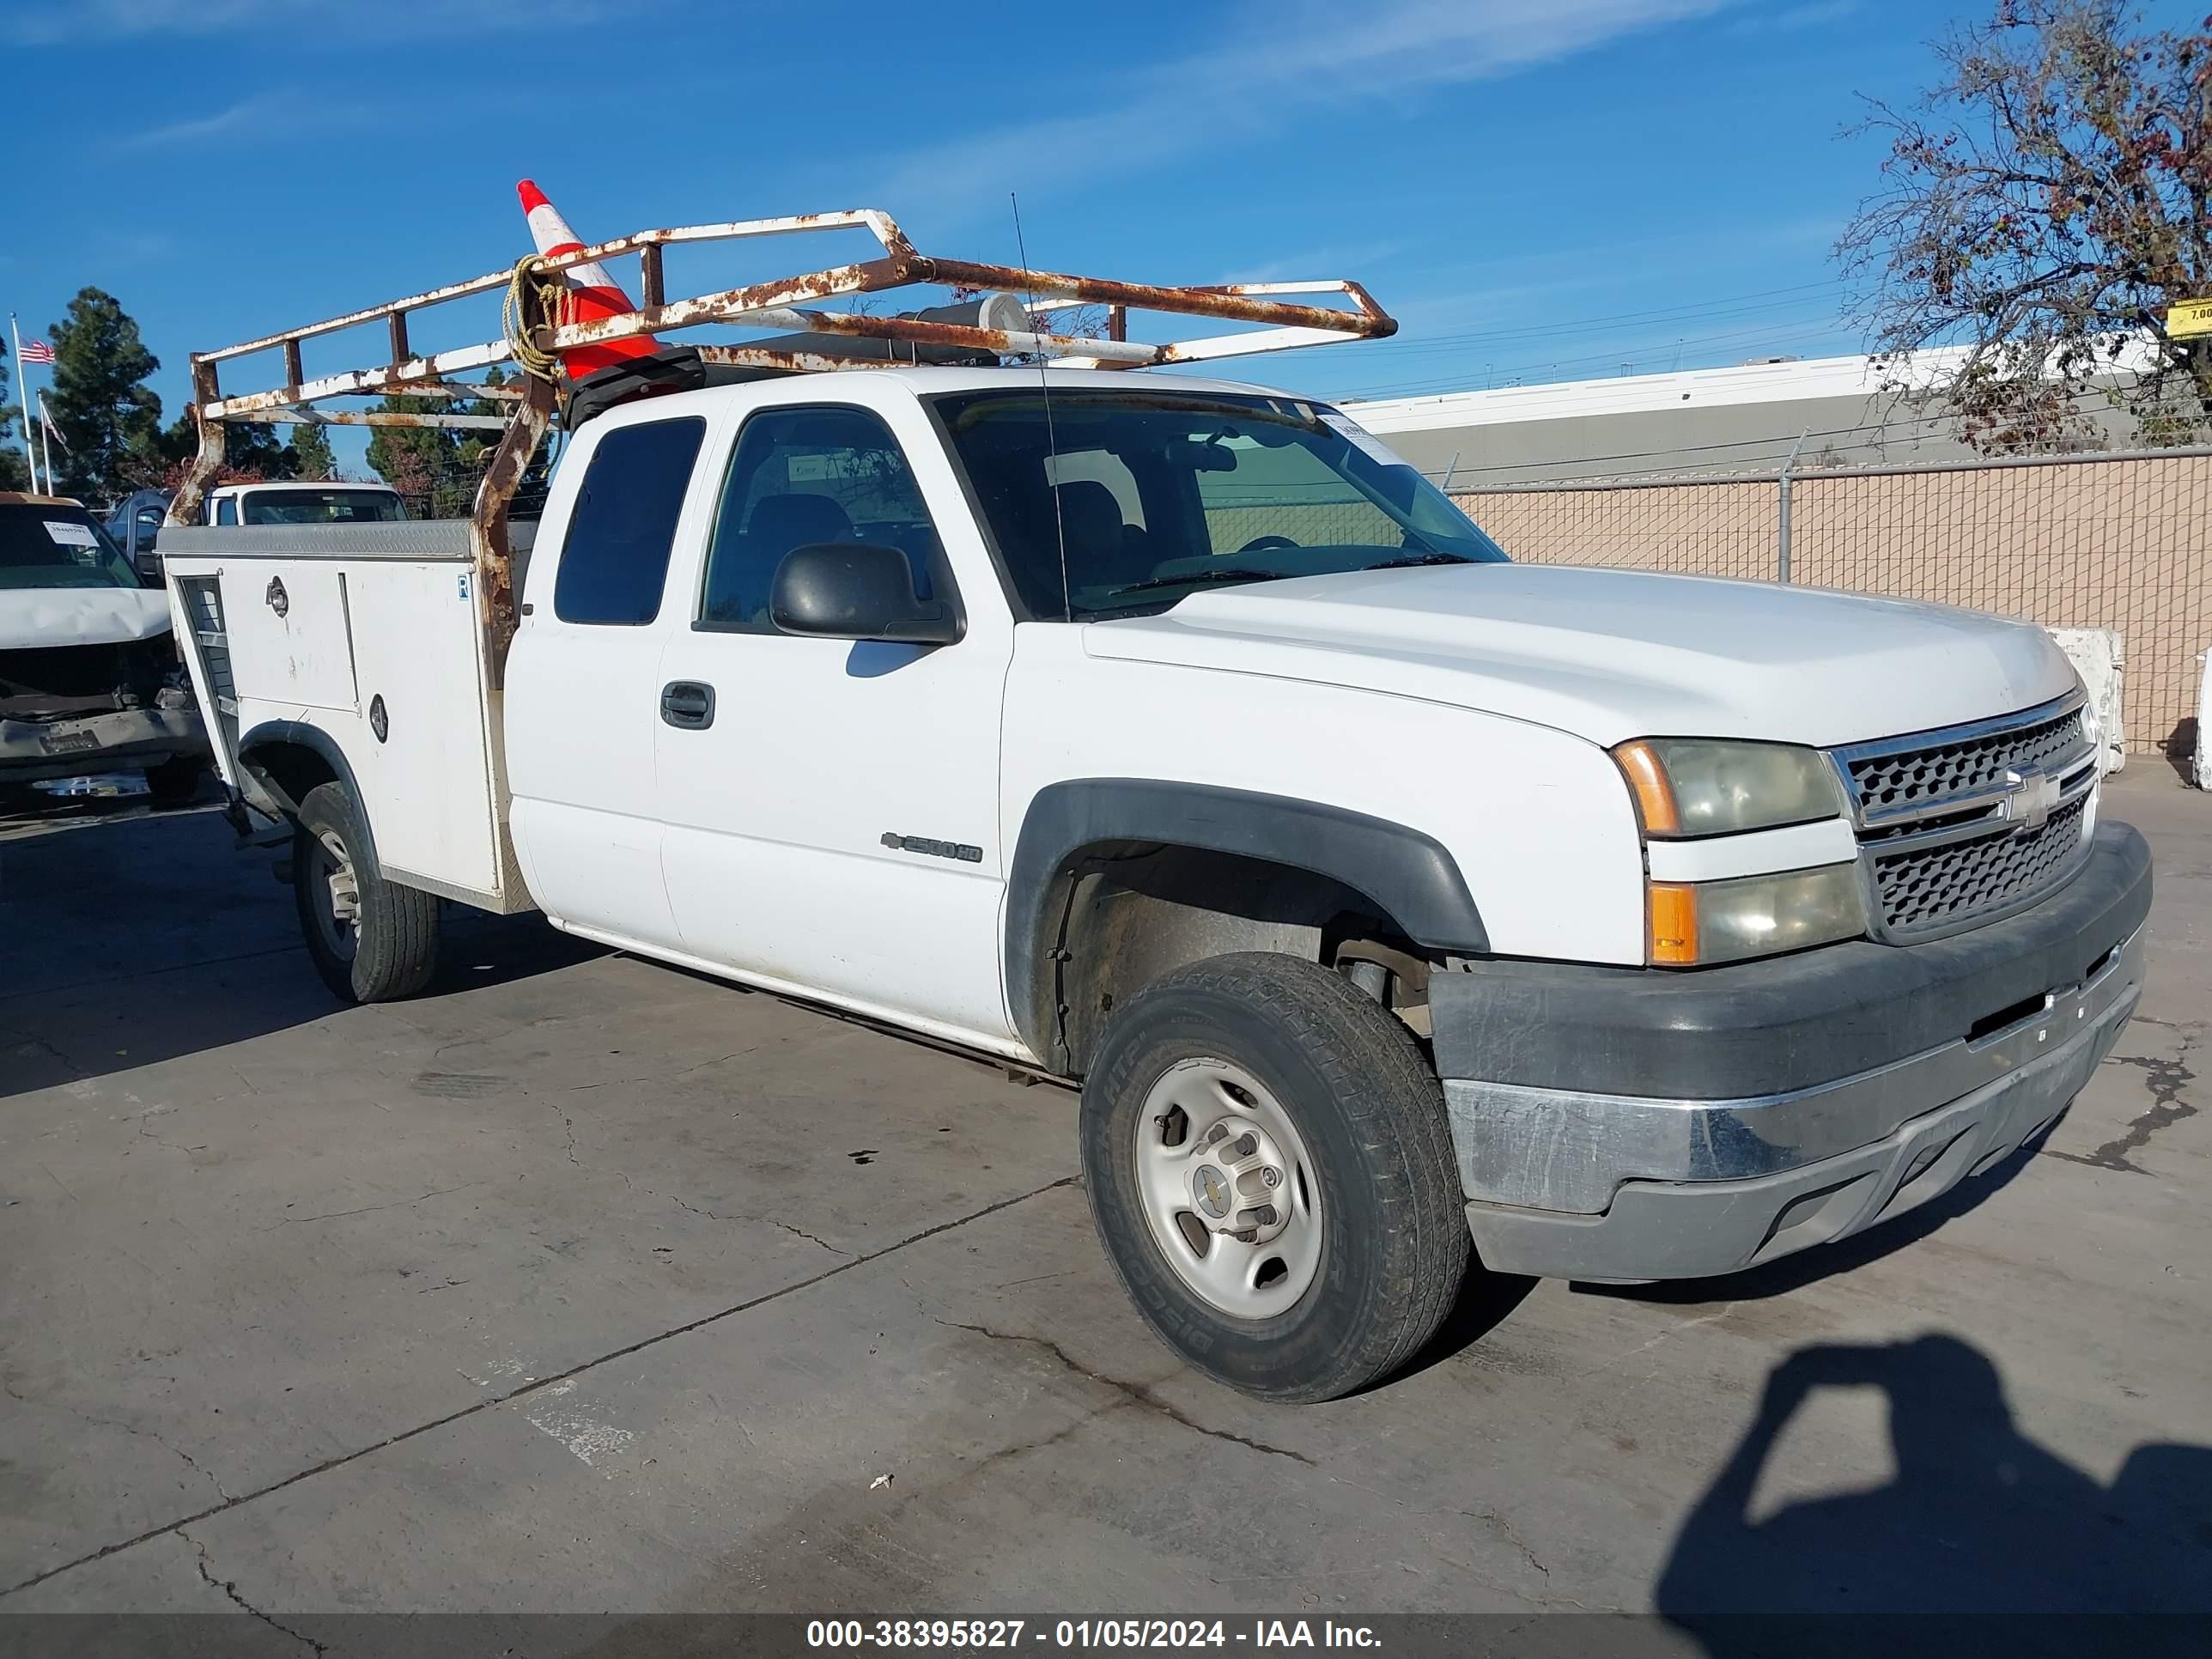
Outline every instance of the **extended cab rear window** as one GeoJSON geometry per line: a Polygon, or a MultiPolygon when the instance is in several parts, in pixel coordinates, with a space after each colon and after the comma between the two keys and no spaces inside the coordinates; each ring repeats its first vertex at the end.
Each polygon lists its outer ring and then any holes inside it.
{"type": "Polygon", "coordinates": [[[556,582],[555,614],[565,623],[635,626],[651,623],[658,615],[680,510],[705,431],[704,420],[692,417],[627,425],[605,433],[594,449],[568,521],[556,582]]]}

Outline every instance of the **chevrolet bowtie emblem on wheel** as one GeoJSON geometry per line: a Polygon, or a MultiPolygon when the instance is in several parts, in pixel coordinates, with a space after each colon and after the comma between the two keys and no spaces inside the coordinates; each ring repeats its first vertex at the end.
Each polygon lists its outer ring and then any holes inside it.
{"type": "Polygon", "coordinates": [[[2039,767],[2029,765],[2007,770],[2006,780],[2011,790],[2006,799],[2006,817],[2023,830],[2039,828],[2060,800],[2059,781],[2039,767]]]}

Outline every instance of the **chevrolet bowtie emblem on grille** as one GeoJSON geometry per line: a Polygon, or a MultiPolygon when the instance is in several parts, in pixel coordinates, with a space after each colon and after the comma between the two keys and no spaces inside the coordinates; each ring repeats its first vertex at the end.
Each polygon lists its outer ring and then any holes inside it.
{"type": "Polygon", "coordinates": [[[2006,817],[2024,830],[2039,828],[2059,802],[2060,781],[2039,766],[2027,765],[2007,770],[2006,780],[2010,790],[2006,800],[2006,817]]]}

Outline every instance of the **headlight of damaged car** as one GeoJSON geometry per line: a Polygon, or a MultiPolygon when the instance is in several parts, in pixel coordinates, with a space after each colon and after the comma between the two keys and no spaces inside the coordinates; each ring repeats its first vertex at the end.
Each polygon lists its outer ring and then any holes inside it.
{"type": "Polygon", "coordinates": [[[1656,738],[1624,744],[1612,751],[1635,797],[1644,834],[1654,839],[1691,838],[1782,826],[1835,817],[1844,810],[1839,787],[1827,758],[1814,749],[1781,744],[1656,738]]]}

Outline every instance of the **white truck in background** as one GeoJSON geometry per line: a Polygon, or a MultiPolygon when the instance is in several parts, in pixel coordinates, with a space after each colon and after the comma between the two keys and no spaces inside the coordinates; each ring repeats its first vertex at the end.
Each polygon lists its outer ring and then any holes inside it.
{"type": "MultiPolygon", "coordinates": [[[[211,354],[194,360],[210,474],[225,420],[705,319],[799,333],[641,361],[577,384],[542,522],[508,525],[504,501],[552,419],[548,382],[526,381],[470,522],[164,531],[173,599],[240,827],[286,825],[307,947],[334,992],[362,1001],[410,994],[432,979],[441,901],[518,912],[629,951],[836,1008],[1081,1085],[1081,1165],[1105,1252],[1153,1330],[1195,1368],[1263,1398],[1322,1400],[1389,1376],[1433,1334],[1470,1268],[1616,1281],[1718,1275],[1850,1234],[1939,1195],[2048,1131],[2108,1050],[2139,1000],[2150,864],[2140,835],[2098,817],[2097,731],[2074,672],[2042,629],[1953,610],[1753,583],[1514,563],[1423,477],[1323,402],[1133,368],[1389,331],[1359,289],[1349,311],[1291,303],[1280,290],[1165,289],[923,258],[878,215],[884,260],[667,305],[653,266],[635,317],[538,324],[514,339],[260,393],[222,394],[211,354]],[[794,301],[921,282],[981,287],[1262,325],[1168,347],[949,323],[793,309],[794,301]],[[902,362],[840,358],[854,335],[892,340],[902,362]],[[1001,366],[1006,353],[1054,355],[1089,367],[1001,366]]],[[[573,261],[757,228],[723,225],[583,250],[573,261]]],[[[504,283],[505,273],[362,314],[371,320],[504,283]]]]}
{"type": "Polygon", "coordinates": [[[372,524],[401,522],[410,518],[400,494],[388,484],[353,481],[280,480],[222,485],[208,491],[203,510],[206,524],[216,526],[372,524]]]}

